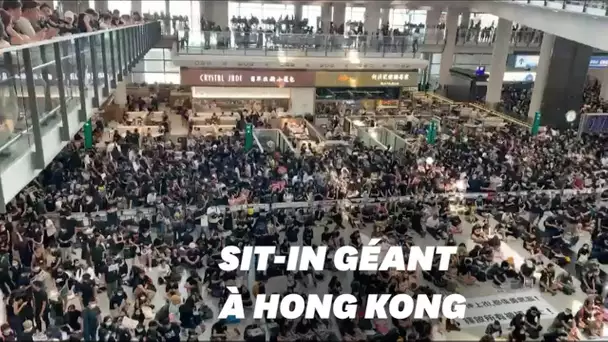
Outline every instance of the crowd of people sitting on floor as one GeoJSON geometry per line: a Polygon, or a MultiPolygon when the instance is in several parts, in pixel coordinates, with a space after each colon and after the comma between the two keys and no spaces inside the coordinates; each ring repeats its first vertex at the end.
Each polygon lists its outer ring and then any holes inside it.
{"type": "MultiPolygon", "coordinates": [[[[459,285],[489,282],[501,288],[536,286],[547,292],[602,294],[603,286],[596,262],[608,262],[608,230],[602,219],[608,212],[596,205],[596,196],[478,196],[465,202],[463,214],[474,224],[470,238],[475,246],[462,245],[463,222],[441,193],[487,193],[529,190],[603,188],[606,182],[604,136],[583,135],[579,140],[572,132],[534,136],[512,125],[491,133],[462,132],[423,146],[417,152],[384,150],[367,146],[358,140],[348,147],[333,147],[299,154],[245,148],[241,133],[229,135],[189,136],[171,140],[161,137],[118,136],[103,148],[84,150],[81,136],[69,144],[28,188],[11,200],[0,225],[0,288],[8,299],[7,324],[2,330],[7,339],[30,340],[36,331],[78,339],[111,341],[131,337],[145,337],[153,341],[177,341],[182,337],[195,338],[205,332],[201,324],[214,318],[206,295],[225,301],[227,284],[239,284],[245,301],[269,288],[273,276],[287,276],[287,288],[279,291],[293,292],[327,279],[328,293],[340,293],[348,286],[364,299],[366,293],[431,293],[444,290],[454,292],[459,285]],[[362,246],[362,235],[379,235],[389,243],[408,247],[427,234],[441,243],[459,245],[461,252],[447,272],[354,274],[350,284],[339,274],[304,272],[291,275],[280,269],[255,274],[257,282],[251,291],[242,274],[221,272],[217,266],[219,248],[236,244],[277,245],[283,249],[293,243],[362,246]],[[362,205],[349,208],[333,205],[292,210],[247,211],[224,215],[208,207],[253,203],[304,202],[360,198],[362,205]],[[499,254],[501,242],[514,236],[533,257],[521,266],[499,254]],[[582,231],[590,230],[593,242],[573,257],[569,251],[582,231]],[[556,270],[580,260],[580,275],[556,270]],[[376,198],[415,196],[409,200],[373,204],[376,198]],[[153,300],[164,287],[167,302],[161,307],[154,307],[153,300]],[[109,314],[100,309],[100,297],[109,297],[109,314]],[[157,280],[149,276],[151,268],[162,274],[157,280]],[[537,281],[531,276],[539,269],[542,275],[537,281]],[[499,222],[490,228],[489,215],[499,222]],[[318,225],[324,228],[319,240],[316,229],[318,225]],[[199,218],[208,213],[204,228],[199,218]],[[179,289],[185,277],[186,291],[179,289]],[[582,279],[579,286],[572,277],[582,279]]],[[[442,330],[459,330],[459,323],[448,319],[440,324],[424,320],[390,321],[337,321],[338,330],[344,340],[359,341],[367,330],[409,341],[429,341],[442,330]]],[[[310,339],[333,339],[332,323],[320,320],[284,321],[269,322],[271,333],[285,340],[310,339]]],[[[515,342],[544,333],[533,308],[514,321],[511,336],[515,342]]],[[[586,310],[594,310],[594,299],[576,317],[579,328],[587,334],[598,333],[586,310]]],[[[227,328],[236,322],[223,321],[213,322],[211,336],[230,340],[235,330],[227,328]]],[[[242,331],[247,336],[258,336],[261,328],[253,323],[242,331]]]]}

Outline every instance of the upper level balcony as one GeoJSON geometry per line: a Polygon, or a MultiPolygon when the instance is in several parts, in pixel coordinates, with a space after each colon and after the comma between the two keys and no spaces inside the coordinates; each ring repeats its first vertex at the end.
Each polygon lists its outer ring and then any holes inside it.
{"type": "Polygon", "coordinates": [[[515,2],[554,9],[558,9],[573,12],[582,13],[586,13],[597,16],[608,16],[608,0],[584,0],[582,1],[576,0],[511,0],[515,2]]]}
{"type": "Polygon", "coordinates": [[[128,26],[95,32],[72,35],[3,49],[0,61],[0,160],[0,208],[2,208],[47,165],[51,162],[54,158],[91,117],[95,109],[110,96],[111,92],[123,79],[155,43],[161,39],[161,26],[157,21],[144,24],[128,26]]]}
{"type": "MultiPolygon", "coordinates": [[[[190,55],[237,55],[260,56],[309,57],[344,57],[357,51],[359,57],[391,57],[395,58],[412,57],[417,53],[427,52],[434,53],[440,53],[445,43],[445,29],[422,29],[419,33],[408,35],[349,35],[309,34],[283,34],[271,32],[254,32],[248,33],[232,31],[226,31],[214,32],[210,31],[185,33],[180,31],[179,54],[190,55]]],[[[494,40],[494,33],[492,29],[458,28],[456,47],[456,53],[491,53],[494,40]]],[[[514,32],[511,41],[512,50],[525,51],[538,51],[542,38],[542,33],[530,30],[514,32]]]]}

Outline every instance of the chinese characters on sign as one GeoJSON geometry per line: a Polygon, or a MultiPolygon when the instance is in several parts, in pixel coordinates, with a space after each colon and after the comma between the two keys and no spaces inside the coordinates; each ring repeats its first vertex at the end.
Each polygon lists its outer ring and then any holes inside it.
{"type": "Polygon", "coordinates": [[[508,325],[513,317],[519,313],[524,313],[530,306],[536,306],[543,316],[548,316],[553,317],[559,312],[542,298],[538,291],[531,290],[512,294],[504,293],[492,296],[472,298],[467,301],[467,307],[465,317],[461,322],[461,327],[465,328],[474,326],[485,325],[498,321],[504,325],[508,325]]]}
{"type": "Polygon", "coordinates": [[[381,73],[377,74],[375,73],[371,75],[372,80],[384,81],[383,80],[393,81],[396,81],[409,80],[409,74],[405,73],[381,73]]]}
{"type": "Polygon", "coordinates": [[[193,86],[215,86],[238,87],[314,87],[314,72],[295,70],[245,70],[210,69],[180,68],[181,84],[193,86]]]}
{"type": "Polygon", "coordinates": [[[266,83],[270,82],[273,83],[277,82],[280,83],[293,83],[296,81],[294,77],[295,76],[282,76],[284,77],[278,76],[268,76],[252,75],[250,78],[251,83],[257,83],[261,82],[266,83]]]}

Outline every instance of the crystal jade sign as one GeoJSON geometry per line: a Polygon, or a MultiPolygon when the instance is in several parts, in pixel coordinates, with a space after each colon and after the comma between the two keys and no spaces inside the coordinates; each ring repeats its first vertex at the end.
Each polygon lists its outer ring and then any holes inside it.
{"type": "Polygon", "coordinates": [[[314,87],[315,77],[315,72],[287,70],[238,70],[216,69],[181,68],[181,84],[192,86],[213,86],[236,87],[276,87],[280,88],[287,87],[314,87]]]}

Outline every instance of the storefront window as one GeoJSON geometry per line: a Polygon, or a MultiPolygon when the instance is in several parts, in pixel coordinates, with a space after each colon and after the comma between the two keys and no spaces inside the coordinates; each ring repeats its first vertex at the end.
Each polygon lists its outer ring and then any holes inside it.
{"type": "Polygon", "coordinates": [[[132,9],[132,4],[130,0],[124,1],[126,0],[108,0],[108,9],[111,11],[117,10],[119,11],[121,15],[126,14],[130,14],[132,9]]]}

